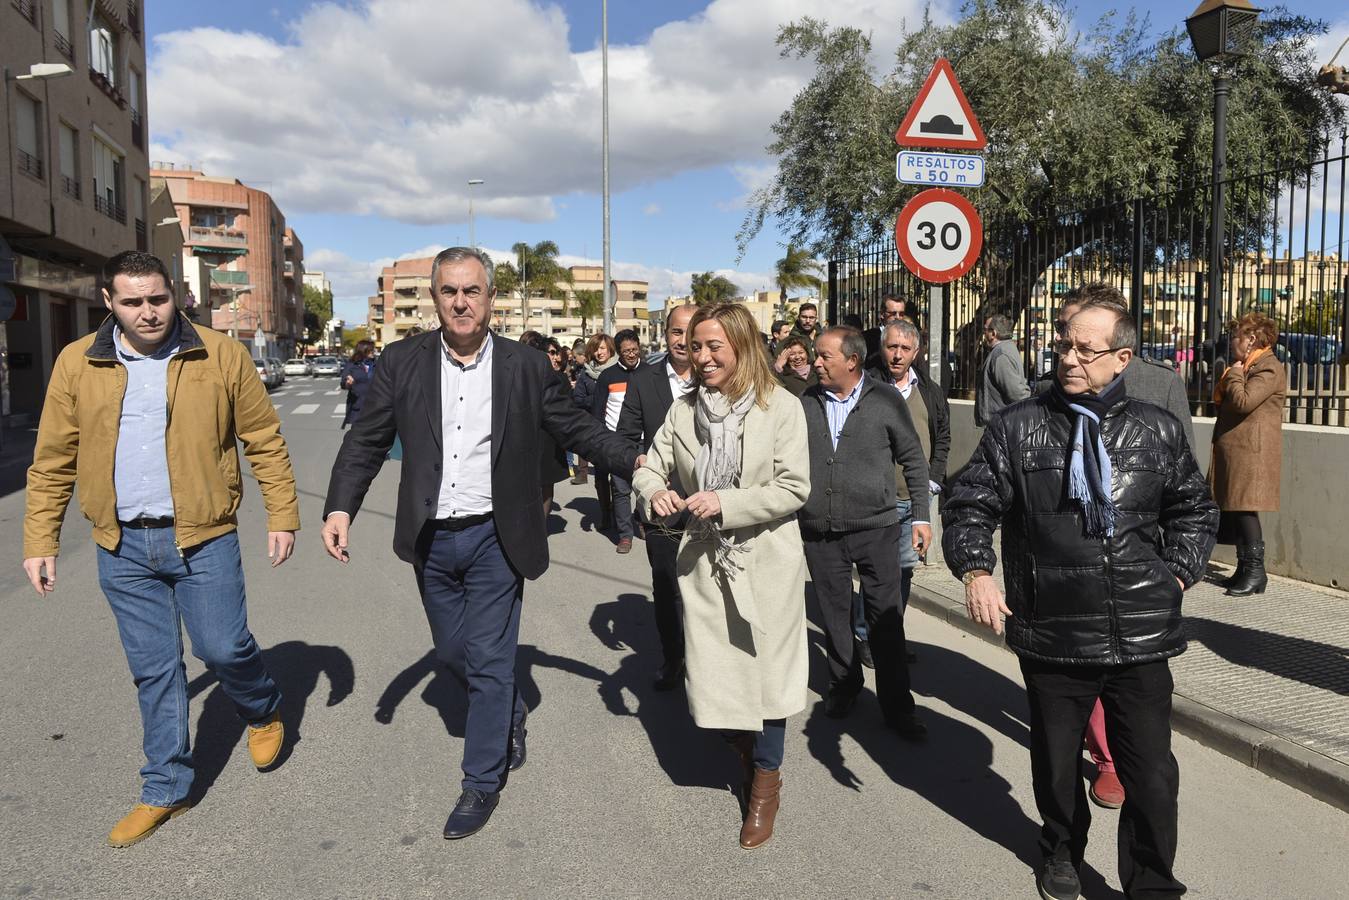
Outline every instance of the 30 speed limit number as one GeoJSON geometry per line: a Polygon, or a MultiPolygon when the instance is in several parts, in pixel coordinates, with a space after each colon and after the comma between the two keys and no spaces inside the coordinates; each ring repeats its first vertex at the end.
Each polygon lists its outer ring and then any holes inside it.
{"type": "Polygon", "coordinates": [[[931,189],[919,193],[904,206],[898,217],[895,230],[896,245],[907,268],[921,279],[931,283],[945,283],[959,278],[972,268],[982,248],[982,224],[976,208],[964,197],[952,191],[941,189],[931,189]]]}

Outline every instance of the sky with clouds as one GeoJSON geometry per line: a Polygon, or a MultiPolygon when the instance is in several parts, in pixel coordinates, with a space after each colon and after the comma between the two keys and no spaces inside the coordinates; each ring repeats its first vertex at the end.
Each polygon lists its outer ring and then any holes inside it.
{"type": "MultiPolygon", "coordinates": [[[[306,246],[306,268],[325,270],[333,283],[340,317],[359,322],[383,264],[469,240],[469,179],[482,178],[472,195],[478,245],[501,252],[517,241],[555,240],[566,263],[598,262],[602,252],[601,210],[599,0],[534,3],[527,0],[234,0],[230,3],[154,2],[147,4],[151,158],[198,165],[271,192],[306,246]]],[[[612,252],[616,277],[649,280],[653,300],[687,291],[692,272],[719,270],[746,291],[772,288],[773,262],[782,255],[782,237],[769,225],[737,265],[735,240],[748,192],[772,175],[768,129],[809,75],[809,63],[780,59],[774,44],[778,25],[806,15],[869,29],[882,71],[905,23],[921,16],[922,0],[617,0],[609,5],[612,252]]],[[[1153,31],[1166,31],[1187,13],[1159,0],[1142,0],[1153,31]]],[[[1085,0],[1077,5],[1077,23],[1087,26],[1112,6],[1102,0],[1085,0]]],[[[1294,0],[1289,6],[1308,15],[1327,15],[1315,0],[1294,0]]],[[[938,17],[952,16],[957,4],[944,0],[932,4],[938,17]]],[[[1340,39],[1349,34],[1349,14],[1332,29],[1340,39]]],[[[1325,40],[1325,59],[1339,41],[1325,40]]]]}

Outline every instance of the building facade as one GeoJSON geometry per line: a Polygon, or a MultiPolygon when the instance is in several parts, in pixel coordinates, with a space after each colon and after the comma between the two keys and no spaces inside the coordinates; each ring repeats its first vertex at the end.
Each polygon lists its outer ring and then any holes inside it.
{"type": "Polygon", "coordinates": [[[105,316],[97,273],[107,258],[125,249],[150,249],[154,222],[150,222],[145,81],[146,59],[140,2],[108,0],[13,0],[0,5],[0,60],[4,63],[3,113],[8,126],[0,148],[0,415],[31,419],[40,412],[53,363],[65,344],[97,328],[105,316]],[[46,77],[34,77],[33,65],[44,64],[46,77]]]}
{"type": "MultiPolygon", "coordinates": [[[[527,297],[521,289],[496,298],[492,329],[503,336],[517,338],[527,330],[533,330],[567,343],[602,329],[602,311],[598,305],[592,310],[586,310],[578,293],[588,291],[603,292],[603,268],[598,266],[573,266],[568,269],[571,281],[558,281],[551,298],[536,290],[527,297]]],[[[403,337],[414,327],[424,330],[439,327],[431,290],[430,272],[433,258],[398,260],[382,270],[377,280],[377,292],[368,299],[367,330],[380,348],[403,337]]],[[[648,282],[614,280],[615,303],[614,330],[636,330],[644,344],[654,340],[647,308],[648,282]]]]}
{"type": "Polygon", "coordinates": [[[211,271],[206,292],[196,295],[203,311],[210,309],[210,325],[250,345],[255,356],[285,359],[295,354],[304,337],[302,292],[303,272],[303,245],[293,230],[287,227],[284,215],[267,192],[246,186],[237,179],[209,176],[194,168],[181,168],[171,163],[155,163],[149,174],[156,185],[163,184],[173,200],[184,242],[184,256],[189,269],[195,260],[211,271]]]}

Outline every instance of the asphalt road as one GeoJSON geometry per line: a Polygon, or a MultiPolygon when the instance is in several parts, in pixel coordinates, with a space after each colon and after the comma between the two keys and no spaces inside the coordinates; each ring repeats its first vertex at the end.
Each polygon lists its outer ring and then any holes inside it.
{"type": "MultiPolygon", "coordinates": [[[[431,662],[429,636],[410,571],[389,549],[398,463],[386,465],[354,526],[351,564],[344,568],[323,555],[318,536],[322,498],[339,438],[335,379],[293,379],[274,395],[294,459],[305,525],[294,560],[273,571],[267,564],[261,502],[250,481],[241,519],[253,630],[286,697],[285,716],[292,742],[285,765],[266,775],[253,770],[230,704],[194,658],[188,662],[202,798],[197,807],[132,849],[108,849],[105,833],[137,798],[142,760],[136,700],[109,609],[98,588],[88,525],[74,512],[68,519],[56,595],[39,601],[20,570],[23,491],[0,496],[0,683],[5,686],[0,712],[0,896],[67,897],[196,896],[201,897],[709,897],[714,896],[1003,898],[1036,896],[1032,871],[1037,827],[1030,783],[1024,698],[1012,656],[915,611],[907,623],[919,660],[912,676],[931,735],[925,747],[904,745],[882,728],[870,694],[843,724],[825,718],[816,704],[789,722],[782,809],[773,841],[751,854],[737,848],[738,808],[727,787],[735,765],[718,739],[693,727],[681,694],[655,694],[649,686],[656,655],[645,554],[615,555],[611,540],[592,531],[593,489],[561,485],[550,571],[526,588],[519,680],[530,704],[528,765],[513,777],[487,830],[463,842],[444,842],[439,833],[458,792],[464,697],[431,662]]],[[[1349,816],[1179,736],[1182,781],[1179,874],[1196,898],[1349,897],[1349,816]]],[[[1097,809],[1084,879],[1087,898],[1116,897],[1114,813],[1097,809]]],[[[818,631],[812,631],[812,689],[824,686],[818,631]]]]}

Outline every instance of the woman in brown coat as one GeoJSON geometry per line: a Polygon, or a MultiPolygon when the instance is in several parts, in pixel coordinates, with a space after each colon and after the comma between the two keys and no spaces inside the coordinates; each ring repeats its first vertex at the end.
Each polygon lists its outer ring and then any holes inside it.
{"type": "Polygon", "coordinates": [[[1213,395],[1217,408],[1209,481],[1215,499],[1235,536],[1238,566],[1233,576],[1223,583],[1231,597],[1263,593],[1267,584],[1262,533],[1258,512],[1279,509],[1282,440],[1281,429],[1287,380],[1285,370],[1272,351],[1278,335],[1275,321],[1258,313],[1249,313],[1236,322],[1232,332],[1232,365],[1224,372],[1213,395]]]}

